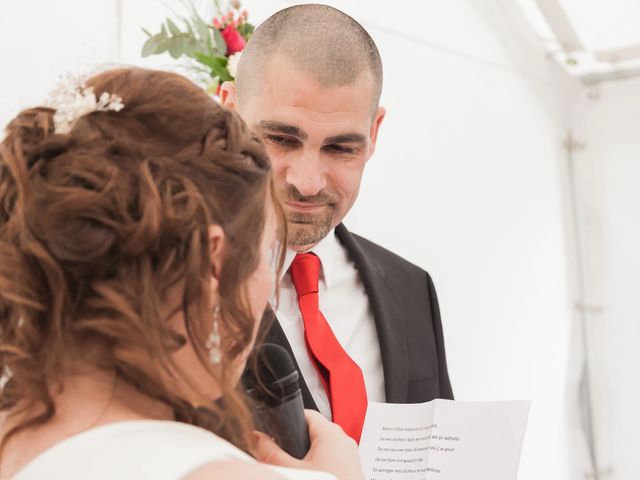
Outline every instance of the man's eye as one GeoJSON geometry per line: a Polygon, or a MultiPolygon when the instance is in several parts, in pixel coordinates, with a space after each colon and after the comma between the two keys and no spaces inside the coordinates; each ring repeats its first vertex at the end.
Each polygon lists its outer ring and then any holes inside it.
{"type": "Polygon", "coordinates": [[[297,145],[297,140],[288,137],[277,135],[265,135],[265,139],[270,143],[279,146],[288,147],[292,147],[297,145]]]}
{"type": "Polygon", "coordinates": [[[332,145],[327,145],[325,148],[331,152],[335,153],[346,154],[352,154],[356,153],[356,149],[354,148],[336,144],[330,144],[332,145]]]}

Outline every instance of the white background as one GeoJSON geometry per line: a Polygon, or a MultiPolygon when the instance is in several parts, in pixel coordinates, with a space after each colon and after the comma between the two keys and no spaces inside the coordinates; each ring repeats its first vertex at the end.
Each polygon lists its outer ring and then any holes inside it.
{"type": "MultiPolygon", "coordinates": [[[[633,295],[639,263],[634,247],[640,243],[639,101],[640,83],[613,84],[601,89],[598,99],[547,58],[543,45],[534,35],[513,0],[463,0],[395,2],[342,0],[329,2],[360,20],[378,43],[385,69],[383,98],[388,114],[381,131],[378,149],[367,168],[359,200],[345,222],[351,228],[427,269],[433,276],[440,299],[451,379],[456,397],[463,400],[528,399],[533,402],[519,476],[521,480],[584,478],[586,468],[584,443],[577,426],[577,384],[582,351],[576,303],[592,303],[596,308],[589,315],[590,361],[599,452],[603,468],[613,467],[616,479],[638,479],[638,454],[623,449],[623,442],[637,443],[634,435],[640,425],[637,410],[640,393],[632,360],[638,358],[638,295],[633,295]],[[579,229],[573,228],[570,160],[576,171],[579,229]],[[571,129],[586,148],[571,157],[563,145],[571,129]],[[580,260],[587,278],[584,293],[578,277],[580,260]]],[[[145,38],[139,27],[157,31],[164,16],[183,11],[178,0],[58,0],[21,0],[0,4],[0,50],[3,68],[0,78],[0,124],[4,125],[21,108],[40,102],[61,72],[86,72],[112,62],[169,68],[175,63],[167,56],[141,59],[139,53],[145,38]]],[[[289,3],[276,0],[244,0],[255,24],[289,3]]]]}
{"type": "Polygon", "coordinates": [[[640,459],[637,450],[640,421],[640,374],[640,297],[638,293],[640,265],[640,101],[640,83],[637,79],[604,86],[597,90],[584,92],[575,108],[576,139],[585,146],[575,153],[576,175],[579,181],[580,217],[582,248],[587,273],[584,287],[588,322],[587,336],[592,377],[597,451],[603,468],[612,467],[615,479],[635,479],[640,477],[640,459]]]}

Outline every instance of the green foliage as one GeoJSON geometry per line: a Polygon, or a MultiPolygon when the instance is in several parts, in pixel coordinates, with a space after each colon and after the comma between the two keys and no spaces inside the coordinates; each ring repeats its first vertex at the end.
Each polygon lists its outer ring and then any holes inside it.
{"type": "Polygon", "coordinates": [[[227,46],[226,43],[219,30],[215,28],[211,28],[213,35],[214,43],[214,47],[217,51],[223,55],[225,55],[227,50],[227,46]]]}
{"type": "Polygon", "coordinates": [[[212,77],[217,77],[224,81],[232,79],[226,69],[227,60],[225,56],[226,44],[219,31],[211,26],[207,25],[201,17],[194,12],[191,19],[182,19],[186,29],[182,30],[169,17],[161,26],[160,33],[154,35],[144,29],[143,30],[149,37],[142,48],[142,56],[146,57],[167,52],[175,59],[185,56],[192,58],[209,68],[212,77]]]}
{"type": "Polygon", "coordinates": [[[165,23],[162,24],[160,33],[154,35],[143,29],[143,30],[149,37],[143,46],[142,51],[142,56],[145,57],[162,53],[168,51],[171,56],[176,59],[182,56],[196,58],[196,54],[200,54],[211,55],[218,52],[213,52],[210,48],[211,36],[210,29],[204,24],[204,30],[199,24],[195,25],[188,20],[184,19],[186,31],[182,31],[171,19],[167,18],[165,23]],[[198,34],[194,33],[198,30],[198,34]]]}
{"type": "MultiPolygon", "coordinates": [[[[199,15],[191,1],[184,0],[184,4],[189,13],[187,18],[180,18],[178,23],[168,17],[161,25],[159,33],[154,34],[143,28],[143,31],[148,37],[142,48],[141,53],[143,57],[161,54],[167,52],[173,58],[190,57],[205,68],[212,78],[213,82],[210,87],[215,90],[216,86],[225,81],[234,80],[227,69],[228,62],[226,43],[219,30],[207,22],[199,15]]],[[[236,20],[238,24],[238,31],[247,41],[255,29],[249,23],[236,20]]],[[[218,2],[214,0],[219,14],[222,18],[222,11],[218,2]]]]}
{"type": "Polygon", "coordinates": [[[238,32],[247,40],[250,38],[253,33],[255,29],[255,27],[254,26],[246,22],[238,26],[238,32]]]}
{"type": "Polygon", "coordinates": [[[212,56],[196,54],[196,60],[206,66],[210,68],[213,77],[219,78],[222,82],[229,81],[233,79],[229,73],[226,68],[228,61],[227,57],[223,56],[212,56]]]}
{"type": "Polygon", "coordinates": [[[170,18],[166,18],[166,26],[167,24],[169,30],[173,36],[181,36],[182,33],[175,24],[170,18]]]}

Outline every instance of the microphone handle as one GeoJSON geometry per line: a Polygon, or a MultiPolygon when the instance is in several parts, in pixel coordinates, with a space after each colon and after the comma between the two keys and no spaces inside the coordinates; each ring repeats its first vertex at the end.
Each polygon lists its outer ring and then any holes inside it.
{"type": "Polygon", "coordinates": [[[263,405],[259,406],[258,409],[264,423],[270,427],[271,434],[275,436],[276,443],[287,453],[297,459],[302,459],[307,453],[310,447],[310,442],[307,424],[304,415],[304,406],[300,390],[295,394],[290,396],[286,401],[279,405],[271,407],[263,405]]]}

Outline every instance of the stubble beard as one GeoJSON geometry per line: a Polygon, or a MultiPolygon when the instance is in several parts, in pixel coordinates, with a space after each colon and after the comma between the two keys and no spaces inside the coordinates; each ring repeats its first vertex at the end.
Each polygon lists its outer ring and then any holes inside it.
{"type": "Polygon", "coordinates": [[[326,191],[322,191],[312,196],[305,196],[300,193],[295,186],[289,184],[279,193],[283,201],[301,202],[313,205],[323,205],[324,208],[318,212],[314,212],[286,211],[288,230],[288,246],[293,248],[300,247],[310,247],[315,245],[328,235],[333,227],[334,214],[338,205],[338,196],[326,191]]]}
{"type": "Polygon", "coordinates": [[[316,244],[326,237],[332,228],[332,210],[325,214],[319,215],[314,215],[302,213],[290,213],[287,215],[288,227],[288,243],[290,247],[311,246],[316,244]]]}

